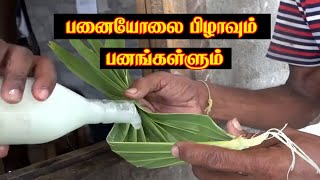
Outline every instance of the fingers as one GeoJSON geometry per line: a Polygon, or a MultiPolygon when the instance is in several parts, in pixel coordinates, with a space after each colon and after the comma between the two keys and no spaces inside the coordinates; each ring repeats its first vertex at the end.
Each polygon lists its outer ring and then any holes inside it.
{"type": "Polygon", "coordinates": [[[55,68],[53,64],[48,58],[37,56],[35,56],[35,70],[34,74],[35,78],[35,81],[33,85],[32,90],[34,98],[40,101],[44,101],[45,100],[50,96],[56,84],[56,73],[55,68]]]}
{"type": "Polygon", "coordinates": [[[138,101],[143,108],[148,111],[152,112],[156,112],[154,107],[153,106],[153,105],[143,98],[141,99],[138,100],[138,101]]]}
{"type": "MultiPolygon", "coordinates": [[[[275,145],[280,143],[280,141],[279,140],[275,138],[271,138],[271,139],[266,140],[261,143],[261,144],[254,147],[252,148],[265,148],[273,146],[275,146],[275,145]]],[[[288,127],[284,129],[283,132],[284,133],[290,138],[294,138],[297,135],[299,136],[301,134],[296,134],[298,133],[297,132],[299,133],[299,131],[296,130],[288,127]]]]}
{"type": "MultiPolygon", "coordinates": [[[[240,137],[246,138],[248,139],[253,138],[260,135],[261,134],[255,134],[249,133],[243,130],[240,124],[236,118],[234,118],[234,119],[227,122],[226,127],[228,132],[233,135],[237,137],[242,136],[240,137]]],[[[280,142],[277,139],[273,138],[274,139],[267,140],[262,143],[259,145],[250,148],[252,149],[256,149],[269,147],[274,145],[280,142]]]]}
{"type": "Polygon", "coordinates": [[[247,137],[249,133],[248,133],[242,129],[241,125],[240,124],[236,118],[233,119],[227,122],[226,127],[228,132],[233,135],[237,137],[241,136],[243,137],[247,137]]]}
{"type": "MultiPolygon", "coordinates": [[[[234,118],[234,119],[227,122],[226,127],[228,132],[233,135],[237,137],[241,136],[241,137],[249,139],[249,138],[253,138],[260,135],[262,133],[257,134],[249,133],[243,130],[240,124],[236,118],[234,118]]],[[[262,143],[259,145],[250,148],[253,149],[257,149],[264,148],[268,147],[273,146],[279,143],[279,139],[278,141],[276,138],[272,138],[272,139],[267,140],[262,143]]],[[[292,134],[294,134],[294,130],[290,128],[286,128],[283,132],[287,135],[289,136],[292,134]]]]}
{"type": "Polygon", "coordinates": [[[32,67],[34,62],[32,53],[27,49],[23,47],[17,46],[12,46],[12,47],[8,49],[8,51],[2,60],[2,63],[4,63],[5,70],[4,71],[4,78],[3,83],[1,89],[1,98],[8,103],[18,103],[21,99],[23,94],[26,81],[29,72],[32,67]]]}
{"type": "Polygon", "coordinates": [[[139,79],[135,81],[131,87],[132,88],[127,89],[124,94],[129,98],[134,99],[140,99],[144,97],[150,93],[151,92],[159,91],[161,89],[167,84],[167,80],[166,82],[168,76],[172,74],[164,72],[163,72],[157,72],[144,77],[139,79]]]}
{"type": "Polygon", "coordinates": [[[6,55],[8,51],[9,46],[8,45],[6,42],[0,39],[0,67],[2,67],[6,64],[3,63],[3,59],[4,60],[6,55]]]}
{"type": "Polygon", "coordinates": [[[258,157],[262,154],[257,151],[236,151],[208,145],[196,144],[188,142],[180,142],[175,144],[172,149],[172,154],[176,157],[192,165],[203,167],[220,171],[233,172],[242,172],[251,173],[260,167],[261,164],[258,157]],[[238,161],[239,158],[242,161],[238,161]]]}
{"type": "Polygon", "coordinates": [[[7,156],[9,150],[9,146],[5,145],[1,145],[0,148],[0,158],[3,158],[7,156]]]}
{"type": "Polygon", "coordinates": [[[31,51],[26,48],[19,46],[8,44],[1,40],[0,41],[0,72],[4,77],[1,89],[1,95],[2,99],[8,103],[14,104],[20,102],[22,98],[26,82],[28,75],[34,69],[35,81],[33,85],[32,91],[34,98],[40,101],[44,101],[49,97],[53,90],[55,86],[56,82],[56,74],[54,66],[52,62],[47,58],[38,56],[34,56],[31,51]]]}

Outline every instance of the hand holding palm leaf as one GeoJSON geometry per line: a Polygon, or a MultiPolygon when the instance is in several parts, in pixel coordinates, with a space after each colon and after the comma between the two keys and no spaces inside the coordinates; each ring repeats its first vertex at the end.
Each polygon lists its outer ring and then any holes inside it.
{"type": "MultiPolygon", "coordinates": [[[[219,127],[214,122],[209,116],[197,114],[185,114],[183,108],[178,109],[162,109],[162,112],[169,112],[170,114],[146,111],[137,101],[136,104],[137,109],[142,121],[142,128],[138,130],[134,129],[130,124],[115,124],[108,136],[107,141],[113,151],[131,163],[138,167],[155,168],[170,166],[184,163],[171,155],[171,148],[177,141],[191,141],[203,144],[213,145],[230,149],[240,150],[261,144],[264,141],[270,136],[275,137],[280,140],[285,144],[295,153],[302,157],[306,158],[311,165],[312,161],[308,156],[303,153],[280,131],[276,129],[272,129],[258,136],[251,139],[246,139],[239,137],[234,137],[219,127]],[[179,114],[172,114],[172,112],[179,112],[179,114]]],[[[91,48],[87,47],[81,40],[70,40],[71,45],[77,50],[81,58],[75,56],[54,42],[49,43],[50,47],[58,57],[66,66],[70,70],[80,78],[113,100],[126,99],[124,95],[125,90],[129,88],[132,82],[127,70],[123,69],[108,69],[100,70],[99,65],[99,50],[101,47],[124,48],[124,41],[114,40],[108,40],[103,44],[98,40],[88,40],[91,48]]],[[[191,106],[195,108],[191,113],[199,113],[201,110],[200,105],[195,98],[191,106]]],[[[151,104],[153,108],[157,109],[161,108],[161,102],[151,104]]],[[[141,93],[141,98],[145,95],[141,93]]],[[[188,107],[185,103],[183,107],[188,107]]],[[[161,92],[165,94],[169,92],[161,92]]]]}

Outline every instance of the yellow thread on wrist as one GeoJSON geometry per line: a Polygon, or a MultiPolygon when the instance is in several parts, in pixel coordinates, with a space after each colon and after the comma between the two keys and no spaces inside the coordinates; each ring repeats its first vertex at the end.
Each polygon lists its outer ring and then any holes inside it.
{"type": "Polygon", "coordinates": [[[208,92],[208,97],[209,95],[208,100],[208,105],[206,109],[205,108],[205,112],[208,116],[211,110],[213,105],[213,101],[211,97],[210,89],[208,85],[205,81],[201,80],[198,80],[204,83],[207,88],[208,92]]]}

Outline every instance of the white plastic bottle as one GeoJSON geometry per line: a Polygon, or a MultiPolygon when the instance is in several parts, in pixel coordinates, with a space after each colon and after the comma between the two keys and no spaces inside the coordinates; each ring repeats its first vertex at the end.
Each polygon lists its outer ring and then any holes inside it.
{"type": "MultiPolygon", "coordinates": [[[[9,145],[18,144],[36,144],[45,143],[57,139],[70,132],[86,124],[109,123],[130,123],[136,128],[140,128],[141,124],[141,120],[133,103],[129,101],[89,100],[58,84],[56,84],[54,91],[46,101],[41,102],[36,100],[33,96],[31,90],[34,80],[30,78],[26,81],[26,85],[22,100],[17,104],[8,104],[0,98],[0,144],[5,144],[9,145]]],[[[0,78],[0,85],[2,85],[2,78],[0,78]]]]}

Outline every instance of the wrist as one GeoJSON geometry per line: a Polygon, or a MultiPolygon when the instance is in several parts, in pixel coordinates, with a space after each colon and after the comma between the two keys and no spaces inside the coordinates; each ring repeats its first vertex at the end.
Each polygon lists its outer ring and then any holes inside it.
{"type": "MultiPolygon", "coordinates": [[[[209,105],[208,101],[210,97],[209,94],[210,89],[211,85],[210,86],[207,82],[208,88],[205,83],[200,81],[196,81],[197,85],[197,86],[196,90],[197,89],[198,96],[199,100],[198,98],[200,109],[201,107],[202,114],[206,114],[205,110],[207,109],[209,105]]],[[[211,109],[210,109],[211,111],[213,110],[211,109]]],[[[211,106],[210,108],[212,108],[211,106]]]]}
{"type": "Polygon", "coordinates": [[[199,105],[203,114],[207,115],[214,119],[215,123],[224,121],[223,120],[222,116],[221,118],[221,113],[217,113],[217,98],[215,98],[213,97],[214,93],[214,89],[218,86],[217,85],[208,83],[202,83],[204,82],[197,81],[198,86],[197,87],[198,94],[199,100],[199,105]],[[211,108],[209,114],[207,114],[206,110],[209,106],[211,108]],[[211,107],[208,101],[211,96],[212,103],[211,107]],[[206,84],[209,86],[207,88],[206,84]]]}

